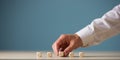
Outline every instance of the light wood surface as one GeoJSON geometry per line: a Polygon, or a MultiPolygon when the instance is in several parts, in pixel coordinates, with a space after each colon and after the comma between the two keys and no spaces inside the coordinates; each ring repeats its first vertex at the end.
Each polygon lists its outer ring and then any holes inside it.
{"type": "MultiPolygon", "coordinates": [[[[117,59],[120,60],[120,52],[119,51],[115,52],[102,51],[100,52],[101,51],[93,52],[84,52],[85,54],[85,56],[81,58],[79,56],[79,52],[74,52],[74,55],[76,56],[72,57],[62,57],[56,56],[52,51],[53,56],[51,57],[47,57],[47,52],[42,51],[42,57],[38,59],[84,59],[82,60],[87,59],[115,59],[113,60],[117,59]]],[[[36,59],[36,52],[38,51],[21,51],[23,52],[17,51],[1,51],[0,54],[0,59],[36,59]]]]}

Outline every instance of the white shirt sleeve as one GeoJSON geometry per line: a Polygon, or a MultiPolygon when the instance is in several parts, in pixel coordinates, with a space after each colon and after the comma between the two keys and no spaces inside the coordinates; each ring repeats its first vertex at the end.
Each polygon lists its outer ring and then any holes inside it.
{"type": "Polygon", "coordinates": [[[93,20],[92,23],[87,26],[74,34],[78,34],[76,35],[80,36],[80,38],[81,38],[83,43],[83,47],[85,47],[98,44],[103,41],[106,40],[106,39],[111,37],[120,33],[120,5],[119,5],[115,7],[111,10],[105,14],[100,18],[93,20]]]}

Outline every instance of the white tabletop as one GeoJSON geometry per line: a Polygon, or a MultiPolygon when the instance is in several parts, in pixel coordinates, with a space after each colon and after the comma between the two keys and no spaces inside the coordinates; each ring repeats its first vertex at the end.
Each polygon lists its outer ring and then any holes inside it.
{"type": "MultiPolygon", "coordinates": [[[[103,51],[99,52],[101,51],[92,52],[88,51],[90,52],[84,52],[85,54],[85,56],[81,58],[79,57],[78,52],[74,52],[75,56],[73,57],[62,57],[56,56],[53,52],[53,56],[51,57],[47,57],[46,53],[47,55],[47,52],[42,51],[42,57],[39,59],[119,59],[120,60],[120,52],[119,51],[115,52],[111,51],[112,52],[108,51],[110,52],[106,51],[103,51]]],[[[0,54],[0,59],[36,59],[36,52],[38,51],[20,51],[22,52],[18,51],[1,51],[0,54]]]]}

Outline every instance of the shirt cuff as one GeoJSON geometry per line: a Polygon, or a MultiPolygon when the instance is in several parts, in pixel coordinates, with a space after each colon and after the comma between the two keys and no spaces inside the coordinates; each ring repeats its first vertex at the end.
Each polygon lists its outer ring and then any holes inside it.
{"type": "Polygon", "coordinates": [[[76,34],[82,39],[83,45],[82,47],[86,47],[92,45],[94,42],[94,29],[90,28],[90,25],[87,26],[81,30],[75,33],[76,34]]]}

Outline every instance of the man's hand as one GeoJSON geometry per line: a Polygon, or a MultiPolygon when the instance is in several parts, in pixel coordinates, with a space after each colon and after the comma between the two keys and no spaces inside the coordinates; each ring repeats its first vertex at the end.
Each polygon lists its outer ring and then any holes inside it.
{"type": "Polygon", "coordinates": [[[67,56],[69,52],[70,52],[75,49],[78,48],[83,45],[82,41],[78,35],[74,34],[62,34],[54,43],[52,46],[53,50],[56,55],[58,55],[59,51],[59,49],[63,49],[61,50],[64,51],[65,56],[67,56]]]}

